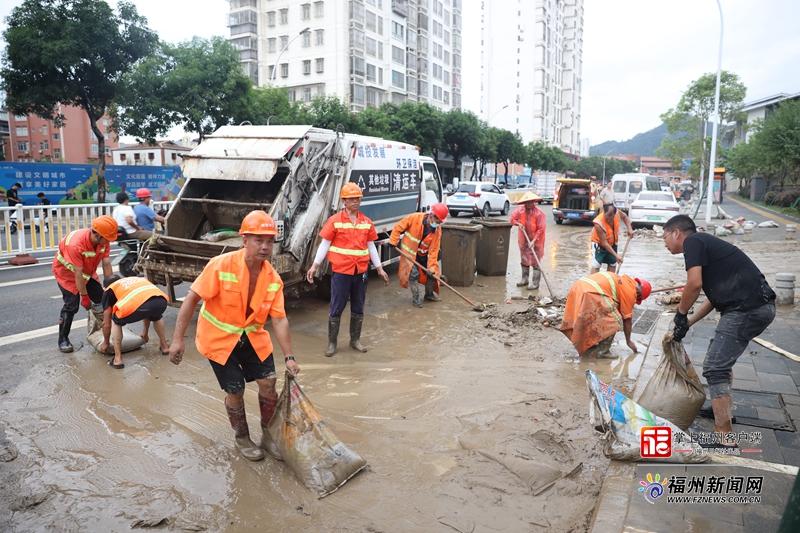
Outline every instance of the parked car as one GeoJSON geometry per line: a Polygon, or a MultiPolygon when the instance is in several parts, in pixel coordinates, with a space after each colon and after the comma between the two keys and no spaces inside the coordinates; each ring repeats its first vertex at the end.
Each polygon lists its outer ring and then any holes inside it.
{"type": "Polygon", "coordinates": [[[552,212],[556,224],[561,224],[566,220],[590,222],[596,217],[602,206],[597,184],[588,179],[570,178],[558,178],[552,212]]]}
{"type": "Polygon", "coordinates": [[[623,174],[615,174],[612,179],[612,189],[614,193],[614,203],[617,208],[627,212],[639,193],[643,191],[661,191],[660,183],[657,177],[639,173],[627,173],[623,174]]]}
{"type": "Polygon", "coordinates": [[[461,182],[455,193],[447,197],[446,203],[452,216],[462,212],[467,212],[481,215],[487,218],[493,212],[505,215],[510,212],[510,201],[506,194],[494,183],[480,182],[461,182]]]}
{"type": "Polygon", "coordinates": [[[671,192],[655,191],[646,191],[639,194],[637,198],[631,205],[629,215],[632,224],[644,225],[663,224],[667,222],[673,216],[679,214],[680,207],[676,201],[674,196],[671,192]]]}

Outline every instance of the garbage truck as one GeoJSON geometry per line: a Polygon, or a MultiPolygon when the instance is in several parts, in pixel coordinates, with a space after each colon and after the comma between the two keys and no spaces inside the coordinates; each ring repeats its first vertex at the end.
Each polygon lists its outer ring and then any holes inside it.
{"type": "Polygon", "coordinates": [[[339,191],[346,182],[356,182],[364,192],[360,210],[374,221],[379,237],[378,248],[385,265],[398,260],[387,243],[393,225],[408,213],[427,210],[442,199],[441,179],[434,160],[421,156],[415,146],[400,142],[302,125],[269,126],[241,125],[220,127],[183,158],[183,175],[187,179],[166,217],[164,234],[155,236],[141,252],[137,268],[148,280],[166,287],[171,301],[175,301],[174,287],[183,281],[192,282],[201,272],[211,257],[240,248],[242,240],[237,232],[242,218],[251,210],[260,209],[269,213],[275,221],[278,231],[272,261],[288,289],[297,295],[310,287],[302,281],[311,264],[319,241],[319,231],[328,217],[340,209],[339,191]]]}

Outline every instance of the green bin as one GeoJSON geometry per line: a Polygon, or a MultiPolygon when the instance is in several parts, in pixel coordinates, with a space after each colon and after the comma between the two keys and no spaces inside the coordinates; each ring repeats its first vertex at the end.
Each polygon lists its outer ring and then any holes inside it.
{"type": "Polygon", "coordinates": [[[442,273],[447,279],[448,284],[456,286],[470,286],[474,283],[476,266],[476,255],[477,245],[481,229],[479,225],[447,223],[442,226],[443,232],[440,256],[442,261],[442,273]]]}
{"type": "Polygon", "coordinates": [[[476,258],[477,273],[486,276],[505,276],[507,272],[507,266],[510,242],[510,229],[512,225],[509,221],[487,218],[473,218],[472,221],[482,227],[478,243],[476,258]]]}

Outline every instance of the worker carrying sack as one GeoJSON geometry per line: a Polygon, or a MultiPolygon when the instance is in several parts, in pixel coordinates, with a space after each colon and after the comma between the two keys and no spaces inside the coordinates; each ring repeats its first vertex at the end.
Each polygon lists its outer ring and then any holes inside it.
{"type": "Polygon", "coordinates": [[[268,431],[273,441],[277,444],[283,459],[292,469],[299,480],[321,498],[334,492],[367,465],[366,461],[340,441],[328,427],[292,375],[287,372],[283,388],[279,397],[275,412],[268,425],[268,431]]]}
{"type": "Polygon", "coordinates": [[[671,422],[683,430],[687,430],[698,414],[705,400],[705,393],[702,385],[681,342],[672,340],[672,333],[667,333],[662,340],[663,356],[659,364],[649,381],[636,401],[642,406],[648,409],[655,414],[671,422]]]}
{"type": "MultiPolygon", "coordinates": [[[[103,341],[103,334],[102,330],[103,320],[103,311],[96,312],[90,309],[88,314],[87,331],[88,335],[87,340],[92,347],[98,351],[103,341]]],[[[121,350],[123,354],[137,349],[144,345],[145,343],[141,336],[130,330],[127,326],[122,326],[123,336],[121,350]]],[[[113,338],[109,338],[109,348],[104,355],[114,355],[113,338]]]]}

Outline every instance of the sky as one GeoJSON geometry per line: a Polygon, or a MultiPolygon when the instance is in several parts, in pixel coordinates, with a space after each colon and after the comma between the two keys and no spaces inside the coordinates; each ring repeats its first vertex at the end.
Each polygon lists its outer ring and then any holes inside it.
{"type": "MultiPolygon", "coordinates": [[[[719,30],[719,17],[715,0],[584,0],[584,24],[582,114],[581,136],[596,144],[609,140],[624,140],[659,125],[659,115],[675,105],[689,83],[704,73],[716,71],[719,30]]],[[[797,29],[800,18],[800,0],[721,0],[725,21],[722,67],[737,73],[748,88],[746,101],[782,92],[800,92],[800,33],[797,29]]],[[[163,40],[171,42],[187,40],[194,36],[227,35],[228,0],[133,0],[138,10],[163,40]]],[[[463,0],[463,107],[479,111],[479,39],[480,0],[463,0]]],[[[19,0],[0,0],[0,17],[5,18],[19,0]]],[[[508,0],[485,0],[491,3],[508,0]]]]}

